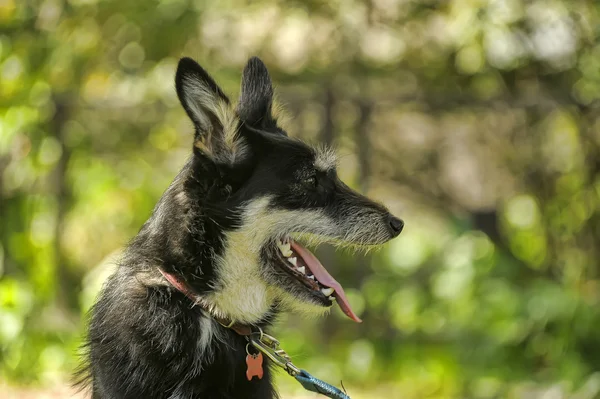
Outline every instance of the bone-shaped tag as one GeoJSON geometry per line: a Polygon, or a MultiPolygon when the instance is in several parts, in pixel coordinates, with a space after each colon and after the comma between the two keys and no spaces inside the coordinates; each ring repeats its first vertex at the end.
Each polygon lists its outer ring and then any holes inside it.
{"type": "Polygon", "coordinates": [[[260,353],[254,355],[248,354],[246,358],[247,368],[246,374],[248,381],[252,380],[255,375],[258,379],[262,379],[263,375],[263,369],[262,365],[263,361],[262,353],[258,352],[260,353]]]}

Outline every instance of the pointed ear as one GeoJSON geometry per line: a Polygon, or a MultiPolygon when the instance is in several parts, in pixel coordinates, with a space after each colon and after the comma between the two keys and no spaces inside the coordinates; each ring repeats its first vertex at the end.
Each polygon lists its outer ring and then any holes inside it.
{"type": "Polygon", "coordinates": [[[272,115],[273,93],[273,89],[271,79],[268,70],[262,61],[256,57],[251,57],[243,71],[241,89],[241,93],[237,110],[239,116],[241,120],[251,126],[262,129],[267,128],[273,128],[277,125],[272,115]]]}
{"type": "Polygon", "coordinates": [[[197,129],[202,133],[213,129],[215,121],[215,110],[222,103],[229,104],[229,100],[216,83],[211,77],[200,65],[190,58],[181,58],[179,62],[176,74],[176,88],[179,99],[183,107],[197,129]]]}
{"type": "Polygon", "coordinates": [[[236,132],[239,121],[230,106],[230,101],[213,79],[200,65],[190,58],[183,58],[179,61],[175,80],[178,97],[183,107],[195,126],[194,147],[205,155],[214,160],[226,162],[232,162],[239,153],[241,148],[241,144],[236,132]]]}

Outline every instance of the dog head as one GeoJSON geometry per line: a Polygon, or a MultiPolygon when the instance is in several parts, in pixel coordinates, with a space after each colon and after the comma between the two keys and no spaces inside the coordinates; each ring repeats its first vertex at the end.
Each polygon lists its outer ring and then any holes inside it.
{"type": "Polygon", "coordinates": [[[217,227],[225,230],[222,250],[215,254],[215,273],[217,277],[212,291],[205,300],[218,312],[243,322],[256,322],[274,305],[316,313],[326,310],[335,300],[350,318],[360,321],[352,311],[341,286],[304,245],[329,242],[339,246],[366,248],[382,244],[399,235],[404,223],[389,213],[387,209],[352,190],[337,177],[335,152],[325,148],[314,148],[289,136],[278,124],[273,112],[273,89],[269,74],[264,64],[257,58],[250,59],[243,73],[240,100],[235,107],[208,73],[193,60],[185,58],[179,62],[176,78],[176,88],[180,101],[195,127],[194,160],[200,166],[195,179],[214,179],[206,185],[211,188],[203,200],[204,211],[217,227]]]}

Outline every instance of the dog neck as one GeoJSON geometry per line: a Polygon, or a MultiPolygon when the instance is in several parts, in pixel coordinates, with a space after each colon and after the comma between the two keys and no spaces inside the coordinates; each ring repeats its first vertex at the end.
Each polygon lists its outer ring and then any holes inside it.
{"type": "Polygon", "coordinates": [[[239,323],[226,317],[220,317],[213,314],[208,306],[204,302],[201,297],[192,290],[184,281],[173,274],[167,272],[159,268],[160,272],[171,285],[190,299],[194,304],[199,306],[209,314],[220,324],[224,327],[231,329],[240,335],[247,336],[252,333],[252,329],[250,325],[239,323]]]}

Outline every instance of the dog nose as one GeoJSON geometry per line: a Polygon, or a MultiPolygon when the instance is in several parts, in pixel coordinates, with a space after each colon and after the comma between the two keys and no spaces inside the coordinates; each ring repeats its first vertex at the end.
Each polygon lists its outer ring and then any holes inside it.
{"type": "Polygon", "coordinates": [[[404,226],[404,222],[402,220],[391,215],[389,215],[388,217],[388,221],[390,228],[391,226],[391,231],[394,237],[398,236],[401,232],[402,231],[404,226]]]}

